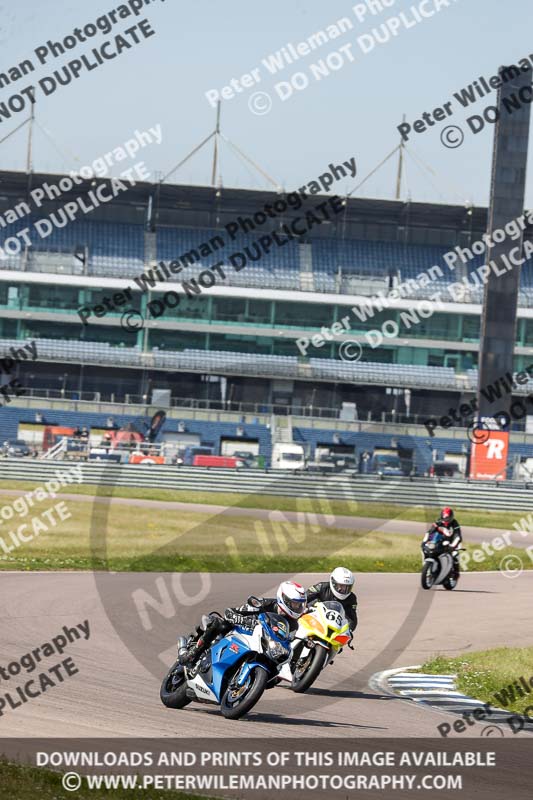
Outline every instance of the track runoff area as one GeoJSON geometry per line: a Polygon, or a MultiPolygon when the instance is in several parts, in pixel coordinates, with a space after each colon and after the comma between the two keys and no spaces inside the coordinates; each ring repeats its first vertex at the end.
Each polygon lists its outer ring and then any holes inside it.
{"type": "MultiPolygon", "coordinates": [[[[135,548],[152,534],[149,526],[129,525],[130,568],[113,569],[113,504],[94,503],[85,522],[92,557],[81,571],[70,548],[62,572],[28,568],[4,572],[0,635],[3,645],[0,660],[0,745],[5,756],[59,772],[64,790],[88,796],[93,789],[176,790],[215,796],[270,798],[277,792],[283,797],[384,796],[422,797],[438,792],[441,797],[529,798],[533,781],[530,734],[525,726],[502,723],[489,703],[466,697],[447,678],[411,678],[411,671],[442,653],[459,656],[500,647],[524,648],[524,630],[530,631],[533,571],[506,564],[497,570],[465,571],[453,592],[439,587],[424,592],[417,571],[370,571],[356,574],[360,621],[353,651],[345,648],[302,695],[283,684],[269,688],[242,721],[225,718],[218,706],[192,702],[180,708],[167,708],[158,700],[162,678],[176,658],[176,635],[190,631],[204,612],[237,604],[250,595],[272,596],[281,580],[289,577],[307,586],[326,577],[329,570],[251,572],[244,557],[238,570],[180,569],[179,555],[172,570],[143,569],[135,548]],[[486,715],[468,713],[468,702],[486,715]]],[[[30,53],[28,73],[45,66],[43,74],[0,104],[2,122],[13,121],[53,94],[56,100],[70,83],[81,86],[95,69],[99,75],[109,61],[136,55],[156,36],[156,21],[136,18],[169,4],[129,0],[55,44],[41,43],[30,53]],[[91,47],[98,28],[108,39],[103,45],[91,47]],[[54,62],[71,50],[73,58],[60,69],[54,62]]],[[[487,281],[480,363],[480,386],[489,386],[511,371],[518,285],[515,272],[498,276],[498,291],[487,281]],[[498,311],[503,293],[509,313],[504,321],[498,311]],[[501,359],[485,358],[496,351],[501,359]]],[[[493,193],[489,218],[496,229],[522,212],[527,139],[515,112],[499,119],[495,144],[507,139],[512,146],[494,148],[493,193]],[[516,178],[511,189],[505,185],[510,172],[516,178]],[[504,160],[512,152],[512,169],[504,160]]],[[[432,17],[454,13],[454,0],[425,0],[392,17],[371,35],[382,45],[420,23],[430,26],[432,17]]],[[[528,697],[533,681],[525,674],[494,688],[495,702],[505,705],[528,697]]],[[[387,15],[395,0],[355,4],[355,17],[387,15]]],[[[269,636],[255,644],[279,652],[281,633],[272,627],[269,636]]],[[[246,671],[231,689],[236,700],[249,687],[246,671]]],[[[15,559],[27,533],[21,529],[15,549],[5,556],[15,559]]],[[[61,521],[71,525],[70,541],[81,536],[65,513],[61,521]]],[[[191,526],[198,554],[203,543],[197,527],[191,526]]],[[[167,558],[169,541],[160,544],[159,559],[167,558]]],[[[14,82],[27,76],[23,70],[9,78],[14,82]]],[[[289,552],[307,545],[296,539],[289,552]]],[[[480,418],[488,416],[481,396],[480,418]]],[[[495,245],[495,260],[504,257],[495,245]]],[[[278,527],[278,542],[287,542],[278,527]]],[[[334,552],[343,561],[343,547],[334,552]]]]}
{"type": "MultiPolygon", "coordinates": [[[[291,578],[307,586],[326,577],[327,572],[250,574],[243,564],[243,572],[144,572],[84,571],[3,573],[7,602],[0,623],[1,640],[6,643],[1,661],[0,731],[5,752],[25,753],[31,763],[78,775],[85,787],[105,775],[131,782],[140,773],[145,789],[179,788],[207,793],[245,791],[261,797],[275,790],[318,793],[371,790],[454,790],[487,780],[493,758],[487,750],[484,732],[490,721],[476,720],[460,732],[453,727],[463,714],[395,695],[379,683],[382,671],[422,664],[444,650],[452,654],[523,644],[522,628],[508,624],[516,609],[526,606],[532,587],[533,572],[525,572],[515,581],[501,571],[473,572],[466,570],[456,591],[422,591],[419,573],[358,573],[356,586],[360,614],[353,652],[346,648],[304,694],[295,694],[286,684],[267,691],[242,722],[225,719],[217,707],[192,703],[182,709],[166,709],[158,699],[162,678],[176,656],[176,635],[190,631],[204,612],[237,604],[251,594],[271,597],[282,579],[291,578]],[[38,723],[39,743],[33,740],[38,723]],[[445,722],[451,729],[443,736],[445,722]]],[[[179,516],[173,504],[115,498],[109,505],[89,497],[82,504],[90,510],[97,538],[107,524],[111,545],[112,509],[116,509],[123,526],[129,504],[137,520],[128,537],[143,536],[157,508],[164,518],[179,516]]],[[[379,528],[380,521],[332,516],[320,529],[325,538],[336,528],[352,524],[350,535],[379,528]]],[[[381,520],[383,530],[402,536],[409,530],[417,547],[426,524],[381,520]]],[[[236,529],[231,510],[196,507],[198,514],[209,511],[211,523],[224,532],[224,518],[236,529]]],[[[72,467],[71,482],[65,476],[65,503],[75,519],[75,490],[79,473],[72,467]]],[[[246,524],[265,533],[271,512],[250,512],[246,524]]],[[[472,528],[472,536],[482,552],[482,542],[500,531],[472,528]]],[[[526,731],[513,733],[501,726],[516,750],[527,737],[526,731]]],[[[209,530],[199,523],[188,536],[195,543],[209,530]]],[[[60,487],[49,485],[46,503],[58,501],[51,494],[60,487]]],[[[178,540],[185,551],[187,535],[178,540]]],[[[312,519],[304,534],[312,534],[312,519]]]]}
{"type": "MultiPolygon", "coordinates": [[[[444,648],[450,653],[524,644],[520,626],[508,626],[517,608],[526,607],[533,588],[533,572],[526,572],[517,580],[510,580],[500,572],[468,573],[462,577],[462,590],[422,592],[417,574],[360,574],[356,580],[361,612],[354,653],[346,649],[321,675],[312,689],[300,696],[284,685],[267,692],[242,722],[225,719],[214,706],[191,704],[180,710],[165,709],[158,697],[161,679],[176,652],[167,630],[188,631],[205,609],[223,608],[252,593],[270,597],[284,575],[211,574],[208,593],[200,604],[184,605],[206,590],[198,576],[165,573],[137,574],[45,573],[3,574],[6,603],[0,626],[3,647],[0,730],[18,749],[65,773],[74,770],[85,778],[103,773],[152,776],[155,788],[168,788],[162,775],[213,775],[212,784],[168,783],[169,788],[238,789],[234,775],[248,775],[257,792],[271,766],[279,776],[342,775],[345,780],[338,788],[392,788],[384,774],[397,776],[395,788],[421,785],[425,788],[457,789],[474,779],[483,786],[494,760],[483,734],[491,720],[477,720],[460,732],[452,729],[459,715],[395,696],[376,685],[375,676],[384,670],[422,664],[444,648]],[[149,597],[159,594],[159,605],[141,604],[144,621],[135,620],[130,598],[149,597]],[[369,783],[354,783],[354,774],[367,776],[369,783]],[[274,753],[293,753],[276,763],[274,753]],[[38,723],[40,743],[33,740],[38,723]],[[441,734],[447,721],[452,732],[441,734]],[[401,761],[406,748],[413,756],[401,761]]],[[[523,747],[524,732],[501,729],[515,749],[523,747]]],[[[286,777],[285,790],[315,790],[313,782],[291,784],[286,777]]],[[[306,585],[325,576],[320,573],[290,576],[306,585]]],[[[333,790],[337,785],[319,780],[316,789],[333,790]]]]}

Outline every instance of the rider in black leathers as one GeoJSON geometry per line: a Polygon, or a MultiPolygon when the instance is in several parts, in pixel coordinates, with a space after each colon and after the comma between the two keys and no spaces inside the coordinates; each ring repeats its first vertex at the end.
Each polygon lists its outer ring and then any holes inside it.
{"type": "Polygon", "coordinates": [[[460,546],[463,540],[461,528],[459,523],[455,517],[453,511],[449,506],[442,509],[439,519],[430,527],[423,540],[422,546],[426,543],[431,533],[437,530],[443,534],[443,545],[448,547],[454,559],[454,576],[457,580],[460,571],[459,556],[460,546]]]}
{"type": "Polygon", "coordinates": [[[352,633],[354,632],[358,624],[357,609],[357,597],[352,591],[355,580],[352,572],[346,568],[338,567],[331,573],[329,581],[319,582],[309,587],[307,592],[308,606],[318,600],[323,602],[332,601],[338,602],[342,605],[352,633]]]}
{"type": "Polygon", "coordinates": [[[305,589],[295,582],[285,581],[280,584],[276,598],[267,598],[257,599],[253,604],[246,603],[239,607],[225,609],[224,618],[214,614],[208,616],[205,627],[197,626],[195,632],[190,638],[186,652],[180,653],[178,659],[181,664],[189,667],[193,666],[219,635],[225,635],[235,626],[251,627],[254,623],[252,619],[262,612],[270,612],[279,614],[287,620],[290,630],[295,631],[298,625],[297,619],[307,609],[307,599],[305,589]]]}

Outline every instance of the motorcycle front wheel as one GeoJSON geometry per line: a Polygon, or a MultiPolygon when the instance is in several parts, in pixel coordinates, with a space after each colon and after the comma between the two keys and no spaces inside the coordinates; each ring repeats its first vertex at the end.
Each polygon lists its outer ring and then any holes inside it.
{"type": "Polygon", "coordinates": [[[444,588],[449,591],[455,589],[458,583],[459,577],[449,576],[443,583],[444,588]]]}
{"type": "Polygon", "coordinates": [[[434,580],[435,580],[432,568],[432,562],[426,562],[423,566],[421,574],[421,582],[422,588],[427,590],[431,589],[434,584],[434,580]]]}
{"type": "Polygon", "coordinates": [[[250,673],[246,681],[242,686],[238,686],[233,678],[221,700],[221,711],[224,717],[228,719],[237,719],[245,715],[258,701],[265,690],[266,684],[268,680],[268,675],[266,671],[260,667],[255,667],[250,673]]]}
{"type": "Polygon", "coordinates": [[[299,659],[294,670],[292,684],[292,690],[297,693],[302,693],[309,689],[316,679],[326,664],[329,654],[329,650],[317,645],[309,653],[304,659],[299,659]],[[300,661],[304,662],[299,666],[300,661]]]}
{"type": "Polygon", "coordinates": [[[187,684],[183,668],[177,660],[163,680],[160,691],[160,698],[162,702],[166,707],[176,709],[182,708],[192,702],[186,695],[187,684]]]}

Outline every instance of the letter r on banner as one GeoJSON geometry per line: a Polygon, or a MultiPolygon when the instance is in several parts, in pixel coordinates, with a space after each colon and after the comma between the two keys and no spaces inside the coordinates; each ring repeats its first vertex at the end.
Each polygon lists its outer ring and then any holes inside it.
{"type": "Polygon", "coordinates": [[[477,443],[472,443],[470,470],[470,478],[481,480],[504,480],[506,470],[509,439],[509,433],[506,431],[487,430],[488,437],[485,441],[477,443]]]}

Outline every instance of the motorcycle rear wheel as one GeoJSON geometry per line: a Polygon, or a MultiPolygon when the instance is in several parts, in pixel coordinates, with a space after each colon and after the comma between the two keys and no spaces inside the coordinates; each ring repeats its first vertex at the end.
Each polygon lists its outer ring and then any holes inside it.
{"type": "Polygon", "coordinates": [[[232,681],[221,699],[221,711],[224,717],[228,719],[237,719],[245,715],[259,700],[265,690],[268,679],[268,675],[266,671],[260,667],[255,667],[249,675],[245,691],[237,697],[236,694],[237,690],[232,681]]]}
{"type": "Polygon", "coordinates": [[[428,590],[432,588],[434,584],[434,577],[431,563],[424,563],[421,574],[421,584],[423,589],[428,590]]]}
{"type": "Polygon", "coordinates": [[[187,684],[183,668],[178,661],[176,661],[163,680],[160,691],[160,698],[163,704],[168,708],[179,709],[189,704],[192,701],[186,696],[187,684]]]}
{"type": "Polygon", "coordinates": [[[311,687],[324,667],[330,652],[317,644],[307,657],[309,663],[303,671],[299,674],[297,666],[294,672],[292,683],[292,690],[297,693],[302,693],[311,687]]]}

